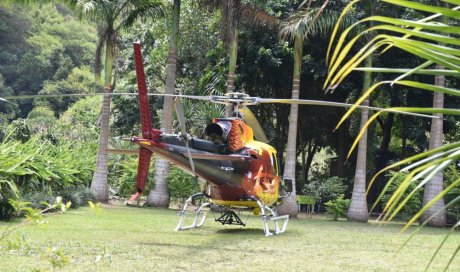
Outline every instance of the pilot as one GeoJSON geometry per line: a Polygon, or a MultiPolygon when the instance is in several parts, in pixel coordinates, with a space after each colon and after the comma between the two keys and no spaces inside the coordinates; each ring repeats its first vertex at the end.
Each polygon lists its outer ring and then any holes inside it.
{"type": "Polygon", "coordinates": [[[219,122],[217,123],[213,123],[208,125],[205,129],[205,135],[207,136],[208,140],[212,141],[214,144],[219,145],[225,144],[227,140],[228,131],[229,129],[227,124],[223,122],[219,122]]]}
{"type": "Polygon", "coordinates": [[[222,136],[217,134],[218,133],[210,133],[212,134],[208,135],[208,139],[214,143],[218,145],[220,145],[224,144],[224,140],[222,136]]]}

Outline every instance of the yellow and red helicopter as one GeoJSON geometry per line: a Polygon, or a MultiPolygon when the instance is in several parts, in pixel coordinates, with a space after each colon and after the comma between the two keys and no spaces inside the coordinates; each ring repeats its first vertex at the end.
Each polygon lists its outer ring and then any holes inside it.
{"type": "MultiPolygon", "coordinates": [[[[155,94],[147,92],[140,42],[135,42],[134,48],[138,93],[112,93],[55,95],[13,96],[0,98],[1,102],[11,99],[64,96],[117,95],[138,95],[140,108],[141,136],[134,136],[129,140],[140,146],[136,185],[137,193],[131,197],[130,202],[136,200],[141,194],[146,184],[151,158],[154,153],[167,160],[201,180],[205,184],[202,191],[189,197],[179,212],[180,219],[175,231],[201,227],[206,219],[205,207],[216,206],[221,208],[221,216],[215,220],[223,224],[246,226],[236,211],[249,210],[256,215],[261,215],[264,233],[267,236],[283,233],[288,225],[289,215],[278,215],[276,208],[292,190],[292,180],[288,177],[280,178],[276,150],[270,145],[259,123],[247,106],[268,103],[299,104],[341,107],[350,108],[351,104],[326,101],[295,99],[274,99],[251,97],[243,93],[228,93],[223,96],[202,96],[155,94]],[[214,118],[211,124],[207,125],[204,131],[206,139],[189,136],[186,131],[184,113],[180,99],[196,99],[226,105],[232,108],[232,116],[223,118],[214,118]],[[158,129],[153,128],[148,96],[171,96],[176,98],[174,104],[181,132],[176,134],[167,134],[158,129]],[[194,211],[194,219],[190,225],[184,226],[186,212],[194,201],[201,198],[202,201],[194,211]],[[274,230],[270,230],[268,222],[273,222],[274,230]]],[[[361,106],[357,107],[378,111],[385,110],[377,107],[361,106]]],[[[406,114],[431,118],[433,117],[414,113],[402,113],[406,114]]]]}
{"type": "MultiPolygon", "coordinates": [[[[132,142],[140,146],[137,182],[137,192],[130,200],[136,199],[144,189],[151,157],[153,152],[206,182],[203,191],[189,197],[180,211],[180,219],[176,230],[184,230],[202,226],[206,218],[206,213],[202,214],[203,208],[212,205],[220,206],[224,212],[216,221],[226,224],[245,225],[234,210],[249,209],[256,215],[261,214],[264,232],[266,236],[283,233],[286,229],[290,215],[277,215],[276,206],[281,203],[283,198],[290,195],[292,188],[292,180],[286,176],[283,180],[279,177],[278,163],[275,149],[267,143],[268,141],[259,123],[247,106],[268,103],[298,104],[343,107],[352,107],[350,104],[325,101],[296,99],[272,99],[251,97],[243,93],[228,93],[224,96],[202,96],[170,95],[175,97],[175,107],[182,133],[176,134],[167,134],[157,129],[152,128],[147,90],[145,80],[140,43],[134,43],[134,51],[141,118],[142,137],[132,137],[132,142]],[[211,124],[207,125],[204,131],[207,139],[201,139],[189,136],[186,132],[184,114],[180,98],[203,100],[223,104],[232,108],[231,117],[223,118],[214,118],[211,124]],[[184,226],[185,214],[189,205],[196,199],[202,197],[207,200],[195,209],[195,217],[191,225],[184,226]],[[274,223],[274,232],[270,231],[268,224],[269,220],[274,223]]],[[[357,107],[380,111],[385,109],[365,106],[357,107]]],[[[411,115],[430,117],[425,115],[409,113],[411,115]]]]}

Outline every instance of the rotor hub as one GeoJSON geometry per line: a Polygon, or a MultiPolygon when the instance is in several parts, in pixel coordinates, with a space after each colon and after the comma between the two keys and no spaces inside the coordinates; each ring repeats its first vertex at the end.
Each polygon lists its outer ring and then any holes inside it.
{"type": "Polygon", "coordinates": [[[254,97],[250,97],[248,94],[237,92],[233,92],[231,93],[226,93],[225,96],[214,96],[211,101],[218,103],[227,105],[231,105],[235,107],[245,106],[258,104],[257,100],[258,99],[254,97]]]}

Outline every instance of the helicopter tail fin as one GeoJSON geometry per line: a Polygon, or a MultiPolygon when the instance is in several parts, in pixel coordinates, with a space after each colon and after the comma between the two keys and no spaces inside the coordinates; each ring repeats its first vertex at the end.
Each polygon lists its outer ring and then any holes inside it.
{"type": "Polygon", "coordinates": [[[152,128],[152,122],[150,108],[148,101],[147,90],[143,63],[142,58],[141,46],[140,42],[133,43],[134,48],[134,52],[136,73],[137,82],[138,86],[139,102],[141,122],[142,137],[150,139],[150,136],[152,128]]]}
{"type": "Polygon", "coordinates": [[[137,172],[137,176],[136,185],[137,193],[132,196],[129,201],[130,202],[131,202],[137,199],[141,194],[145,187],[145,185],[147,181],[149,168],[152,154],[152,151],[149,150],[141,147],[139,151],[139,159],[137,172]]]}
{"type": "MultiPolygon", "coordinates": [[[[152,135],[152,120],[150,108],[148,101],[147,88],[146,83],[143,63],[142,58],[141,46],[140,42],[136,42],[133,44],[134,50],[135,64],[138,89],[140,114],[141,122],[142,138],[151,139],[158,135],[152,135]]],[[[137,179],[136,183],[137,193],[132,196],[129,202],[136,200],[140,195],[144,189],[147,180],[148,174],[152,153],[153,152],[145,148],[141,147],[139,151],[139,158],[137,175],[137,179]]]]}

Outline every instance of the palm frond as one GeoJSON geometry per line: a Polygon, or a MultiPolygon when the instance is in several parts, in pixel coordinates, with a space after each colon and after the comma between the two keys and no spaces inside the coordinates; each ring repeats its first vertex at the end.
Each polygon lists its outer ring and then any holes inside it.
{"type": "MultiPolygon", "coordinates": [[[[324,35],[329,32],[331,32],[338,21],[340,17],[340,13],[337,11],[327,9],[322,11],[318,8],[302,11],[301,11],[294,14],[281,24],[281,29],[280,34],[281,38],[293,40],[297,34],[298,35],[307,39],[310,37],[318,35],[324,35]]],[[[341,26],[347,26],[355,22],[354,16],[344,16],[341,26]]]]}
{"type": "Polygon", "coordinates": [[[242,4],[237,11],[237,15],[242,21],[251,26],[262,26],[274,29],[277,28],[280,22],[276,16],[268,14],[266,11],[255,6],[246,4],[242,4]]]}
{"type": "Polygon", "coordinates": [[[137,1],[130,1],[130,6],[129,10],[125,9],[122,14],[122,19],[119,25],[124,28],[128,28],[132,26],[134,22],[139,19],[146,20],[147,18],[154,19],[165,16],[165,4],[160,0],[150,1],[152,0],[141,0],[137,1]]]}
{"type": "Polygon", "coordinates": [[[109,33],[108,33],[106,28],[99,28],[99,33],[98,37],[99,37],[95,55],[94,64],[94,71],[96,79],[96,82],[99,82],[102,69],[102,56],[105,43],[106,44],[108,37],[109,33]]]}
{"type": "MultiPolygon", "coordinates": [[[[429,15],[421,20],[405,20],[382,16],[371,16],[361,20],[350,26],[336,39],[338,31],[338,25],[334,29],[329,46],[327,58],[329,73],[323,88],[327,90],[335,90],[352,71],[360,71],[396,74],[393,80],[377,82],[367,90],[363,94],[343,117],[339,122],[340,126],[360,104],[383,85],[387,84],[393,87],[391,91],[397,91],[401,88],[418,89],[435,93],[443,93],[456,97],[460,97],[460,89],[452,88],[419,82],[410,78],[417,74],[450,77],[460,77],[460,55],[459,44],[460,28],[457,23],[460,18],[460,0],[446,0],[442,2],[457,5],[452,8],[421,2],[402,0],[381,0],[392,8],[405,8],[423,12],[429,15]],[[392,48],[396,48],[404,51],[423,61],[415,67],[400,68],[372,67],[358,67],[366,57],[372,54],[383,54],[392,48]],[[367,41],[355,55],[351,54],[360,40],[367,40],[367,33],[374,33],[372,40],[367,41]],[[361,25],[371,25],[367,29],[352,35],[354,29],[361,25]],[[429,68],[435,66],[443,69],[429,68]],[[439,21],[441,17],[446,19],[439,21]]],[[[384,207],[384,220],[392,220],[418,191],[433,178],[455,164],[460,158],[460,142],[454,142],[408,158],[386,167],[378,172],[371,180],[368,189],[373,185],[377,177],[388,170],[399,169],[398,173],[404,173],[406,176],[384,207]]],[[[450,191],[460,186],[460,179],[458,179],[441,191],[420,209],[401,231],[404,231],[450,191]]],[[[460,109],[432,108],[391,108],[386,111],[394,110],[411,112],[456,115],[460,114],[460,109]]],[[[443,208],[441,208],[422,223],[421,227],[425,225],[450,206],[460,202],[460,197],[456,197],[443,208]]],[[[353,144],[351,152],[366,128],[384,111],[373,115],[366,124],[353,144]]],[[[350,3],[340,16],[339,22],[350,12],[359,0],[350,3]]],[[[387,183],[378,197],[379,201],[396,178],[396,174],[387,183]]],[[[446,268],[451,264],[453,258],[460,250],[460,245],[455,251],[446,268]]],[[[448,237],[446,237],[435,252],[435,256],[448,237]]],[[[432,264],[434,257],[429,260],[427,268],[432,264]]],[[[372,209],[379,203],[375,202],[372,209]]]]}

